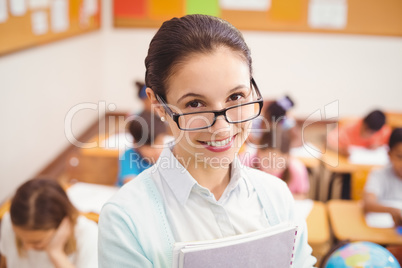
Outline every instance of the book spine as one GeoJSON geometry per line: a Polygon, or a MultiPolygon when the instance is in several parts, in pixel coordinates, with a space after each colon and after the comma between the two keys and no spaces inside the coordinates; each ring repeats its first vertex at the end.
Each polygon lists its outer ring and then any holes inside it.
{"type": "Polygon", "coordinates": [[[296,228],[295,232],[294,241],[292,250],[292,254],[290,263],[290,267],[293,267],[293,265],[295,257],[295,250],[296,242],[297,234],[298,232],[296,228]]]}

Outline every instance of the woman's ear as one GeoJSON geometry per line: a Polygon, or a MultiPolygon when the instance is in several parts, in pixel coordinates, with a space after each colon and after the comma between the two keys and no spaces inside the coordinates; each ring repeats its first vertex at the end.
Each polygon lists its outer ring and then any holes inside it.
{"type": "Polygon", "coordinates": [[[146,93],[151,103],[151,108],[155,110],[160,118],[164,117],[165,119],[166,117],[166,113],[163,107],[156,98],[154,91],[150,88],[146,88],[146,93]]]}

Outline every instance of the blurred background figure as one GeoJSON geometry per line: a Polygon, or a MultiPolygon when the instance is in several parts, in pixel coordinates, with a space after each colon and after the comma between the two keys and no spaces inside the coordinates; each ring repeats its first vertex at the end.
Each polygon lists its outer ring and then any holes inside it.
{"type": "Polygon", "coordinates": [[[396,226],[402,226],[402,128],[393,129],[389,142],[389,154],[390,164],[381,169],[372,171],[366,183],[364,193],[364,206],[365,212],[381,212],[390,213],[396,226]]]}
{"type": "Polygon", "coordinates": [[[144,111],[132,120],[129,124],[128,129],[133,138],[133,148],[126,150],[124,154],[119,157],[119,169],[117,185],[121,186],[134,178],[143,171],[147,169],[155,163],[159,157],[164,145],[166,134],[166,127],[164,123],[150,111],[144,111]]]}
{"type": "Polygon", "coordinates": [[[289,96],[285,96],[274,101],[268,102],[264,102],[264,107],[261,116],[253,121],[252,130],[249,137],[249,143],[258,143],[258,139],[262,136],[264,131],[272,131],[278,134],[279,136],[282,131],[289,131],[292,137],[292,141],[296,141],[300,134],[296,127],[296,120],[291,116],[289,111],[295,106],[294,102],[289,96]]]}
{"type": "MultiPolygon", "coordinates": [[[[381,110],[374,110],[361,119],[347,119],[340,120],[338,127],[332,130],[327,137],[327,142],[328,148],[335,151],[341,156],[347,157],[351,155],[351,149],[356,146],[368,149],[376,149],[387,144],[392,129],[386,124],[386,116],[381,110]]],[[[350,199],[351,193],[351,178],[349,173],[343,174],[342,193],[342,199],[350,199]]]]}
{"type": "Polygon", "coordinates": [[[362,119],[351,120],[343,124],[341,123],[338,128],[334,128],[328,136],[328,144],[329,148],[335,150],[337,149],[340,154],[347,156],[349,155],[349,147],[353,145],[360,146],[370,149],[375,149],[383,145],[387,144],[392,129],[386,123],[386,116],[381,110],[374,110],[367,115],[362,119]]]}
{"type": "Polygon", "coordinates": [[[20,268],[39,267],[97,267],[97,224],[81,215],[71,203],[62,187],[55,180],[41,179],[33,179],[26,182],[19,187],[11,201],[10,212],[5,214],[2,218],[0,248],[2,260],[3,267],[16,267],[20,268]]]}
{"type": "Polygon", "coordinates": [[[248,151],[242,156],[243,162],[245,165],[259,169],[280,178],[286,182],[295,199],[304,199],[308,197],[309,189],[310,189],[309,178],[307,169],[301,161],[289,155],[291,140],[291,136],[290,130],[282,131],[280,136],[276,136],[274,132],[264,132],[258,143],[258,148],[255,154],[248,155],[248,151]]]}

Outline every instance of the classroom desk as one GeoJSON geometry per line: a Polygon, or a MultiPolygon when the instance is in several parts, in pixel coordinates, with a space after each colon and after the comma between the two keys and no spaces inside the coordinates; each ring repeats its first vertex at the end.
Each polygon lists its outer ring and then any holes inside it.
{"type": "Polygon", "coordinates": [[[327,210],[326,205],[322,202],[318,201],[314,201],[314,204],[312,209],[306,220],[307,224],[308,234],[308,244],[312,247],[313,251],[313,255],[319,260],[328,252],[331,247],[330,230],[328,219],[327,210]]]}
{"type": "Polygon", "coordinates": [[[340,155],[333,151],[328,150],[322,155],[321,162],[321,180],[320,184],[322,185],[320,193],[321,193],[320,200],[330,200],[332,196],[333,185],[338,175],[345,174],[351,174],[357,172],[366,172],[369,170],[380,166],[370,165],[366,165],[350,163],[347,157],[340,155]],[[325,172],[330,173],[329,178],[326,183],[322,183],[322,180],[325,180],[325,172]],[[325,195],[325,193],[327,194],[326,198],[321,195],[325,195]]]}
{"type": "Polygon", "coordinates": [[[341,200],[330,200],[327,204],[330,221],[335,237],[339,240],[362,241],[368,241],[383,245],[402,245],[402,235],[398,235],[395,229],[391,228],[387,228],[383,229],[379,228],[371,228],[366,224],[361,201],[341,200]]]}

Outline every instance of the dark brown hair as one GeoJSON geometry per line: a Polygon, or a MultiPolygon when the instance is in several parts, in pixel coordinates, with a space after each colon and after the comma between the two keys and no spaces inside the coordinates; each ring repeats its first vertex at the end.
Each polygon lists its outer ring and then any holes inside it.
{"type": "Polygon", "coordinates": [[[263,150],[272,149],[278,149],[281,153],[286,154],[288,154],[290,150],[290,142],[291,144],[290,134],[288,130],[275,131],[272,130],[270,131],[263,132],[263,134],[259,140],[258,143],[259,147],[263,150]]]}
{"type": "Polygon", "coordinates": [[[206,15],[195,14],[186,16],[179,18],[174,18],[168,21],[164,22],[151,41],[145,63],[146,68],[145,83],[150,88],[157,94],[166,100],[166,96],[169,79],[174,73],[177,66],[185,61],[187,57],[194,53],[209,53],[220,47],[226,47],[238,53],[242,57],[248,65],[250,70],[250,77],[252,72],[252,63],[250,51],[242,35],[233,25],[222,19],[206,15]]]}
{"type": "Polygon", "coordinates": [[[402,143],[402,128],[397,128],[393,130],[390,136],[389,143],[389,150],[392,150],[397,144],[402,143]]]}
{"type": "MultiPolygon", "coordinates": [[[[37,179],[32,179],[26,182],[19,187],[11,201],[10,213],[12,224],[26,230],[44,230],[57,229],[62,221],[65,217],[69,218],[74,227],[78,216],[78,212],[74,206],[70,202],[66,193],[57,181],[49,179],[37,179]]],[[[76,244],[74,234],[64,247],[67,254],[72,253],[76,248],[76,244]]],[[[21,247],[21,243],[16,243],[20,245],[21,247]]]]}
{"type": "Polygon", "coordinates": [[[386,117],[384,113],[382,111],[378,110],[375,110],[371,112],[363,119],[363,121],[369,129],[373,131],[377,131],[381,129],[384,125],[386,122],[386,117]]]}
{"type": "Polygon", "coordinates": [[[133,137],[136,146],[147,145],[152,145],[157,137],[160,135],[166,134],[166,125],[162,122],[161,122],[159,118],[152,113],[147,111],[144,111],[132,120],[129,124],[128,129],[130,133],[133,137]]]}

